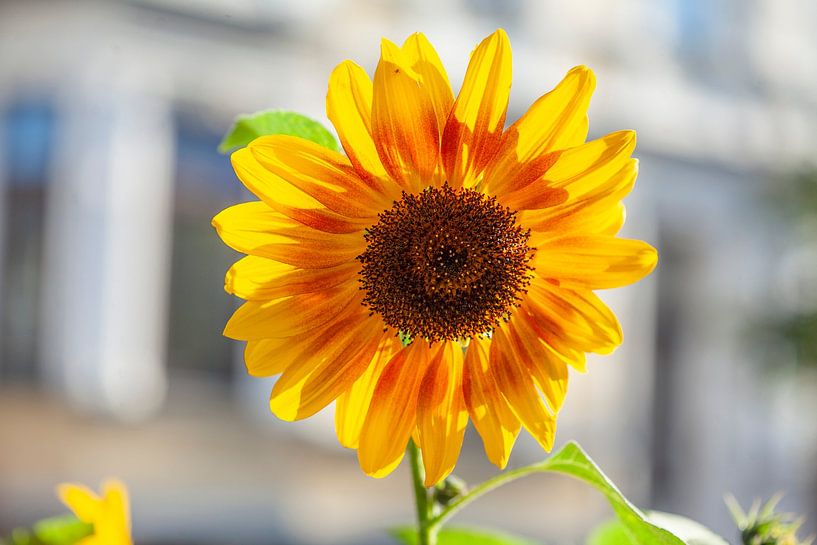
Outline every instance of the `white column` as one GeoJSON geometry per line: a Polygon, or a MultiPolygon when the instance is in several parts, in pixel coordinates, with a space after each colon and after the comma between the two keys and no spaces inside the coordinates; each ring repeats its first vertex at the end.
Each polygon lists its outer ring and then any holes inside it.
{"type": "Polygon", "coordinates": [[[126,420],[146,417],[161,405],[166,391],[165,353],[172,224],[174,133],[169,102],[121,84],[106,86],[97,81],[70,93],[60,114],[65,124],[48,200],[43,307],[43,360],[51,380],[77,405],[91,411],[106,413],[126,420]]]}

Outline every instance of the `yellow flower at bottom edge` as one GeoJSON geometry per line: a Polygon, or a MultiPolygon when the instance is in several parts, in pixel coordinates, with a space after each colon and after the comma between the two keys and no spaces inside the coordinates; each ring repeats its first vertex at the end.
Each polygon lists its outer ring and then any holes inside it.
{"type": "Polygon", "coordinates": [[[251,376],[281,375],[271,392],[270,410],[285,421],[307,418],[335,401],[337,436],[344,446],[357,449],[361,469],[374,477],[384,476],[397,467],[412,436],[422,451],[428,486],[450,474],[457,460],[469,416],[483,440],[488,458],[502,469],[522,426],[548,451],[553,447],[556,418],[566,393],[569,365],[583,372],[586,352],[609,353],[623,341],[619,322],[592,290],[623,286],[641,279],[655,267],[658,253],[647,243],[615,237],[625,219],[621,199],[631,191],[637,174],[634,131],[619,131],[587,143],[587,107],[596,82],[590,69],[579,65],[510,127],[504,128],[511,81],[511,51],[506,33],[499,29],[476,47],[456,99],[437,53],[422,34],[411,35],[401,47],[384,39],[373,81],[353,61],[342,62],[330,76],[326,113],[336,128],[346,156],[299,138],[280,135],[261,137],[231,156],[237,177],[261,200],[227,208],[212,220],[224,243],[247,255],[227,271],[225,290],[246,300],[226,325],[225,336],[246,341],[245,361],[251,376]],[[403,348],[401,337],[413,341],[403,348]]]}
{"type": "Polygon", "coordinates": [[[81,521],[93,525],[93,534],[78,542],[78,545],[132,545],[129,512],[129,505],[127,489],[121,482],[113,480],[103,483],[101,497],[83,485],[73,484],[61,484],[57,490],[61,501],[72,510],[81,521]]]}

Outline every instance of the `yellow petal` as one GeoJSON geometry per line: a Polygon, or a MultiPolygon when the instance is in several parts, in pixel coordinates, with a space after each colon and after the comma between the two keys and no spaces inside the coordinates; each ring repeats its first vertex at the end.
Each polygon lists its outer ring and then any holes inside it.
{"type": "Polygon", "coordinates": [[[489,365],[489,353],[490,339],[471,339],[464,361],[463,389],[464,399],[474,426],[482,438],[486,454],[489,460],[502,470],[507,464],[512,448],[520,429],[520,423],[499,391],[489,365]]]}
{"type": "Polygon", "coordinates": [[[264,377],[277,375],[285,370],[292,362],[295,358],[284,356],[288,353],[287,349],[292,347],[293,343],[292,338],[275,338],[273,339],[260,339],[247,341],[244,353],[244,359],[246,368],[249,375],[257,377],[264,377]]]}
{"type": "Polygon", "coordinates": [[[505,133],[495,159],[487,169],[485,177],[488,181],[492,191],[499,193],[518,188],[518,176],[524,171],[527,164],[550,152],[576,146],[582,144],[587,136],[588,124],[587,114],[590,98],[595,87],[595,78],[591,70],[583,65],[572,69],[554,89],[537,100],[520,119],[511,126],[505,133]]]}
{"type": "Polygon", "coordinates": [[[299,224],[284,215],[273,210],[264,203],[255,201],[236,205],[221,211],[213,220],[213,224],[222,240],[230,247],[240,252],[279,261],[301,268],[314,269],[336,267],[353,261],[366,247],[362,232],[347,234],[329,234],[299,224]]]}
{"type": "Polygon", "coordinates": [[[425,36],[421,33],[414,33],[406,39],[402,47],[403,54],[413,70],[420,76],[423,86],[428,91],[436,115],[438,130],[441,135],[454,102],[453,94],[447,74],[437,53],[425,36]]]}
{"type": "Polygon", "coordinates": [[[373,88],[371,80],[361,67],[350,61],[345,61],[335,68],[330,77],[326,103],[327,116],[333,124],[337,132],[344,150],[357,171],[364,179],[385,178],[386,173],[378,156],[372,135],[371,119],[373,88]]]}
{"type": "Polygon", "coordinates": [[[302,363],[309,364],[323,353],[318,347],[325,346],[329,332],[345,332],[354,324],[360,324],[371,320],[366,310],[355,304],[350,304],[320,326],[298,335],[289,337],[255,339],[247,341],[244,356],[248,374],[261,377],[272,376],[283,372],[295,363],[302,363]]]}
{"type": "Polygon", "coordinates": [[[501,28],[482,41],[472,54],[461,89],[444,130],[442,142],[442,159],[449,182],[453,187],[472,186],[498,150],[502,135],[511,85],[511,50],[507,34],[501,28]]]}
{"type": "Polygon", "coordinates": [[[614,236],[619,233],[624,225],[626,218],[626,209],[624,203],[619,203],[614,206],[604,211],[599,213],[591,229],[588,229],[589,232],[614,236]]]}
{"type": "Polygon", "coordinates": [[[563,326],[551,320],[541,318],[537,307],[532,306],[530,298],[526,298],[520,307],[516,310],[516,314],[524,315],[528,325],[533,329],[538,337],[559,359],[582,373],[586,372],[586,355],[583,345],[575,342],[566,336],[563,326]]]}
{"type": "Polygon", "coordinates": [[[349,218],[373,218],[381,210],[389,205],[397,193],[387,191],[385,185],[374,188],[363,182],[353,169],[347,158],[340,154],[310,141],[301,138],[285,135],[272,135],[259,137],[249,144],[248,148],[259,163],[270,172],[310,196],[330,210],[349,218]]]}
{"type": "MultiPolygon", "coordinates": [[[[498,199],[501,204],[519,213],[530,210],[538,212],[542,209],[549,211],[561,206],[563,207],[568,205],[570,197],[569,193],[565,189],[551,186],[544,183],[532,183],[520,190],[505,194],[498,195],[498,199]]],[[[535,216],[535,220],[542,221],[538,216],[535,216]]]]}
{"type": "Polygon", "coordinates": [[[386,170],[395,181],[408,190],[417,190],[434,175],[438,161],[440,137],[435,112],[430,93],[423,85],[420,75],[412,69],[403,52],[393,43],[383,39],[381,50],[381,58],[375,73],[372,118],[373,131],[379,156],[386,170]]]}
{"type": "Polygon", "coordinates": [[[611,199],[594,201],[589,200],[567,203],[546,210],[536,210],[534,214],[527,216],[522,212],[517,216],[520,223],[532,229],[529,244],[535,247],[550,239],[563,236],[588,234],[616,236],[624,225],[626,217],[626,209],[623,203],[611,199]]]}
{"type": "Polygon", "coordinates": [[[612,311],[591,291],[584,289],[570,290],[536,278],[529,288],[525,303],[526,307],[537,322],[550,322],[560,329],[561,335],[566,341],[586,352],[608,354],[621,344],[623,339],[621,326],[612,311]]]}
{"type": "Polygon", "coordinates": [[[237,150],[231,154],[230,159],[235,173],[245,187],[260,199],[273,208],[277,205],[291,207],[312,209],[316,208],[321,209],[326,208],[315,199],[284,180],[279,176],[275,175],[262,165],[258,161],[250,149],[246,147],[237,150]]]}
{"type": "Polygon", "coordinates": [[[81,485],[73,484],[63,484],[58,487],[58,494],[63,502],[70,508],[81,521],[93,525],[94,533],[79,542],[90,545],[131,545],[128,493],[125,487],[121,482],[112,480],[103,484],[101,496],[96,495],[93,491],[81,485]]]}
{"type": "Polygon", "coordinates": [[[463,358],[461,345],[457,342],[446,341],[437,351],[431,361],[421,384],[417,412],[418,445],[422,452],[425,471],[425,487],[431,487],[451,473],[458,459],[468,419],[462,391],[463,358]]]}
{"type": "Polygon", "coordinates": [[[121,482],[112,480],[103,484],[103,504],[104,516],[94,522],[94,532],[101,542],[112,545],[130,545],[131,541],[130,535],[129,502],[127,491],[125,487],[121,482]]]}
{"type": "Polygon", "coordinates": [[[547,171],[545,176],[550,186],[566,188],[573,199],[580,199],[595,192],[602,191],[608,186],[611,177],[632,161],[631,156],[636,145],[636,132],[629,130],[624,130],[613,133],[579,146],[561,152],[555,162],[547,171]]]}
{"type": "Polygon", "coordinates": [[[558,413],[562,406],[567,394],[569,375],[567,364],[554,353],[550,349],[543,353],[543,358],[534,364],[530,366],[532,376],[536,385],[545,396],[552,411],[558,413]]]}
{"type": "Polygon", "coordinates": [[[256,256],[246,256],[235,263],[228,271],[225,278],[225,291],[247,300],[270,300],[297,294],[319,291],[331,288],[350,281],[355,281],[357,273],[360,269],[360,262],[351,261],[335,267],[320,269],[302,269],[276,261],[256,256]]]}
{"type": "Polygon", "coordinates": [[[591,289],[600,289],[620,287],[633,283],[643,278],[653,270],[657,263],[657,251],[644,241],[624,239],[602,235],[588,235],[586,236],[569,236],[550,240],[537,246],[537,251],[532,262],[537,274],[543,278],[556,280],[559,285],[568,288],[591,289]]]}
{"type": "Polygon", "coordinates": [[[525,428],[539,443],[548,452],[552,449],[556,427],[555,414],[549,410],[543,401],[526,366],[515,357],[506,333],[502,326],[494,329],[490,351],[490,365],[499,388],[510,406],[525,428]]]}
{"type": "MultiPolygon", "coordinates": [[[[626,162],[616,173],[583,194],[570,196],[567,201],[548,208],[524,211],[517,215],[520,223],[532,229],[531,243],[535,246],[542,240],[572,233],[581,234],[616,234],[623,224],[625,217],[624,205],[620,201],[631,191],[637,177],[638,161],[633,159],[626,162]]],[[[531,184],[532,192],[537,184],[531,184]]],[[[564,188],[551,188],[552,191],[564,188]]]]}
{"type": "Polygon", "coordinates": [[[271,172],[258,162],[249,148],[242,148],[232,154],[231,159],[235,173],[242,183],[272,209],[302,224],[318,230],[333,233],[347,233],[359,231],[367,225],[368,220],[363,218],[349,218],[327,209],[324,205],[271,172]]]}
{"type": "Polygon", "coordinates": [[[382,326],[379,321],[366,315],[337,325],[316,340],[302,352],[301,357],[285,369],[273,388],[270,399],[270,409],[276,416],[287,421],[299,420],[313,415],[331,403],[354,383],[367,368],[384,334],[382,326]]]}
{"type": "Polygon", "coordinates": [[[338,440],[345,448],[358,448],[361,430],[369,408],[375,387],[386,365],[397,352],[402,348],[398,337],[389,335],[382,339],[377,350],[363,374],[353,383],[351,387],[339,396],[336,401],[335,424],[338,440]]]}
{"type": "Polygon", "coordinates": [[[270,338],[293,337],[322,326],[338,316],[345,309],[354,305],[361,308],[361,312],[365,311],[361,305],[362,297],[357,286],[352,285],[316,292],[296,295],[270,301],[248,301],[238,308],[225,326],[224,335],[236,340],[252,340],[270,338]]]}
{"type": "Polygon", "coordinates": [[[566,364],[556,356],[538,336],[523,313],[516,313],[508,324],[507,331],[507,339],[517,361],[521,362],[528,370],[536,385],[544,394],[551,412],[558,413],[564,401],[567,392],[568,378],[568,372],[566,364]]]}
{"type": "Polygon", "coordinates": [[[397,353],[387,365],[378,382],[361,432],[358,450],[358,460],[363,471],[373,477],[384,477],[397,465],[404,455],[409,438],[416,426],[417,399],[421,381],[429,362],[430,350],[427,342],[423,340],[415,340],[412,344],[397,353]]]}
{"type": "MultiPolygon", "coordinates": [[[[543,156],[521,167],[514,178],[507,183],[500,173],[490,182],[491,191],[498,194],[502,203],[516,210],[542,209],[541,211],[524,214],[533,216],[533,220],[528,222],[531,226],[562,219],[571,219],[583,208],[594,205],[594,213],[602,206],[612,208],[631,190],[637,173],[636,161],[630,158],[636,144],[634,131],[620,131],[577,147],[543,156]],[[560,200],[552,196],[563,194],[567,197],[560,200]],[[498,188],[500,182],[505,184],[498,188]]],[[[556,229],[562,226],[549,225],[540,229],[556,229]]]]}
{"type": "Polygon", "coordinates": [[[102,499],[84,485],[67,483],[59,485],[57,489],[60,499],[81,521],[91,524],[100,517],[102,510],[102,499]]]}

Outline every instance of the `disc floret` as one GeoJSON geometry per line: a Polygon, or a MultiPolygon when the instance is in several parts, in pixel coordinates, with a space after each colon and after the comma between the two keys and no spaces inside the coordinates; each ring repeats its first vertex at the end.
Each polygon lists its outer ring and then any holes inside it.
{"type": "Polygon", "coordinates": [[[497,202],[496,198],[470,189],[454,189],[446,184],[441,187],[429,187],[418,194],[403,193],[390,209],[378,214],[379,222],[365,232],[367,248],[358,258],[362,265],[359,282],[365,292],[364,303],[372,312],[380,315],[386,324],[413,338],[424,338],[430,341],[463,339],[484,334],[492,329],[502,320],[507,320],[518,305],[531,280],[530,261],[535,250],[528,246],[529,232],[517,224],[515,212],[497,202]]]}

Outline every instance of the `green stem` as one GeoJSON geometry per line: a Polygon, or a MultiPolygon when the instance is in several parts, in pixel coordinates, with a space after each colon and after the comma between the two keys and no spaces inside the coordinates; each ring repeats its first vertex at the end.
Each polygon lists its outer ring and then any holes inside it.
{"type": "Polygon", "coordinates": [[[531,465],[507,471],[483,482],[476,486],[466,494],[462,495],[453,501],[438,514],[427,521],[428,527],[436,534],[440,527],[459,511],[472,502],[486,493],[507,483],[530,474],[539,472],[543,470],[543,463],[539,462],[531,465]]]}
{"type": "Polygon", "coordinates": [[[433,515],[433,505],[427,489],[424,485],[425,475],[420,451],[412,439],[408,447],[416,505],[418,526],[418,545],[436,545],[437,526],[430,525],[430,521],[433,515]]]}

